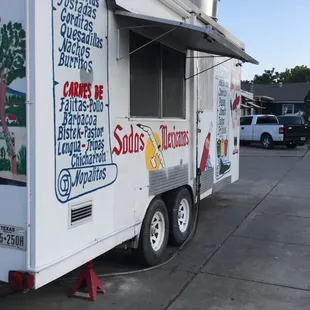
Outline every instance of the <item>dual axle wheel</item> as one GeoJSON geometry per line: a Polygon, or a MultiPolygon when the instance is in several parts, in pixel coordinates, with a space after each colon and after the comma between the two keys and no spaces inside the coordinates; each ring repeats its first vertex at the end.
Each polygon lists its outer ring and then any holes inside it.
{"type": "Polygon", "coordinates": [[[147,266],[154,266],[161,262],[165,250],[169,241],[174,245],[181,245],[187,238],[190,232],[191,226],[193,206],[192,198],[187,188],[183,187],[172,191],[167,194],[165,199],[155,198],[151,203],[144,218],[140,234],[138,249],[133,250],[135,255],[136,255],[140,262],[147,266]]]}

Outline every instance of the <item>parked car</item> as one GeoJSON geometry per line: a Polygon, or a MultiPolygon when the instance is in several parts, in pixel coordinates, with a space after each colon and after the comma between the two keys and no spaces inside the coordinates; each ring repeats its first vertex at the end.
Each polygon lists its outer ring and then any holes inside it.
{"type": "Polygon", "coordinates": [[[309,126],[306,122],[303,116],[294,114],[284,114],[286,115],[281,115],[277,117],[279,122],[279,124],[284,125],[285,130],[285,133],[287,140],[292,140],[291,147],[295,147],[298,145],[304,145],[307,138],[309,134],[309,126]]]}
{"type": "Polygon", "coordinates": [[[280,145],[285,145],[289,148],[294,148],[298,145],[304,144],[306,139],[306,133],[297,126],[289,126],[282,124],[280,124],[278,118],[274,115],[252,115],[248,116],[242,116],[240,119],[240,141],[242,144],[246,144],[254,142],[260,142],[264,148],[268,149],[272,148],[275,144],[280,145]]]}

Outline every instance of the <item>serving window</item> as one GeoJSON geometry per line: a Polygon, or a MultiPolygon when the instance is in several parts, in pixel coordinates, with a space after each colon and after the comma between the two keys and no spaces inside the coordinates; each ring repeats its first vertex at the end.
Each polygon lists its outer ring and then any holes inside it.
{"type": "Polygon", "coordinates": [[[185,106],[185,81],[184,77],[185,71],[185,59],[186,55],[156,42],[149,43],[151,40],[134,32],[130,31],[130,52],[134,52],[130,56],[130,117],[158,118],[175,118],[184,119],[186,115],[185,106]]]}

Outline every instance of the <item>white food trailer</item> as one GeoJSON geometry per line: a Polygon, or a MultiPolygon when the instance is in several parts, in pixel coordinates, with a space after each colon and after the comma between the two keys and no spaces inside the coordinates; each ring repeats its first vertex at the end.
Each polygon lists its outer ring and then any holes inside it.
{"type": "Polygon", "coordinates": [[[188,237],[196,202],[238,179],[239,167],[240,66],[242,62],[258,63],[244,52],[244,45],[199,8],[186,0],[0,0],[0,115],[2,131],[0,137],[0,281],[8,282],[12,288],[39,288],[117,246],[126,242],[144,265],[153,266],[160,262],[168,241],[180,246],[188,237]]]}

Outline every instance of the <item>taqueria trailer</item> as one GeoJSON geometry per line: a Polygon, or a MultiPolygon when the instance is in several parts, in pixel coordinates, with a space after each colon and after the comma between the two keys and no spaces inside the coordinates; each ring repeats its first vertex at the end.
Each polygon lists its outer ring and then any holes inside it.
{"type": "Polygon", "coordinates": [[[126,242],[146,265],[157,265],[169,240],[175,244],[182,244],[188,235],[192,216],[199,194],[203,198],[237,180],[239,175],[239,159],[240,63],[245,62],[258,63],[244,52],[244,46],[215,21],[190,2],[177,0],[0,0],[0,116],[1,120],[0,151],[0,281],[10,282],[12,288],[17,287],[39,288],[117,246],[126,242]]]}

